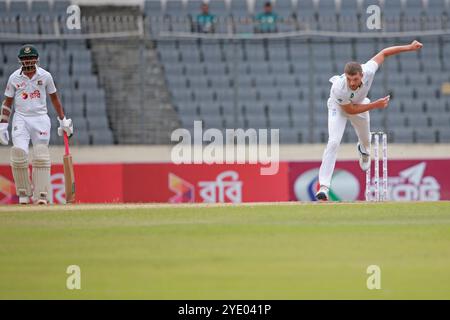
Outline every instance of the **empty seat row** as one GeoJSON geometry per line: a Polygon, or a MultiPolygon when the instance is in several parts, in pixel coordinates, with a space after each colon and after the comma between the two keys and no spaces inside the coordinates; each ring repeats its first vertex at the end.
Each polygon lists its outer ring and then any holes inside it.
{"type": "MultiPolygon", "coordinates": [[[[285,15],[295,14],[304,17],[324,14],[326,15],[335,14],[339,14],[343,16],[354,16],[364,14],[367,7],[371,5],[377,5],[382,8],[384,13],[389,16],[399,15],[401,14],[413,16],[419,16],[428,12],[431,14],[441,14],[449,11],[447,0],[434,0],[430,1],[418,0],[391,0],[387,1],[369,0],[357,1],[359,0],[347,0],[343,1],[333,0],[300,0],[296,1],[286,0],[277,0],[273,5],[275,11],[285,15]]],[[[201,0],[189,0],[185,2],[178,0],[157,1],[151,0],[145,1],[144,10],[147,15],[154,16],[158,16],[162,14],[175,15],[195,15],[200,12],[201,0]]],[[[257,0],[253,1],[239,0],[232,0],[228,3],[224,0],[212,0],[210,3],[210,9],[212,13],[219,15],[233,14],[238,16],[251,15],[263,11],[264,4],[268,0],[257,0]]]]}
{"type": "Polygon", "coordinates": [[[70,6],[71,2],[70,0],[56,0],[52,1],[42,0],[36,0],[30,1],[18,0],[10,1],[0,0],[0,15],[15,14],[65,14],[68,7],[70,6]]]}

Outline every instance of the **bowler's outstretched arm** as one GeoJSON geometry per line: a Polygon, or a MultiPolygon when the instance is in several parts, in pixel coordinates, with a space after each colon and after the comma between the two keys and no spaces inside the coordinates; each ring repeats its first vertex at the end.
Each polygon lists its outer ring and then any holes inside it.
{"type": "Polygon", "coordinates": [[[390,56],[405,52],[415,51],[421,49],[424,45],[415,39],[411,44],[408,45],[396,46],[389,47],[382,50],[376,55],[371,59],[375,61],[379,66],[382,65],[385,59],[386,58],[390,56]]]}

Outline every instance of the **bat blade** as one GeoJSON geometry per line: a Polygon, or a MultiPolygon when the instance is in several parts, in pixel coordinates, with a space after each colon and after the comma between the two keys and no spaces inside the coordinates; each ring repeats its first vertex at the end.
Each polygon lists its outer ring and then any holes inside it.
{"type": "Polygon", "coordinates": [[[71,203],[75,202],[75,181],[73,164],[72,159],[72,157],[69,153],[68,155],[64,155],[63,160],[65,183],[66,203],[71,203]]]}

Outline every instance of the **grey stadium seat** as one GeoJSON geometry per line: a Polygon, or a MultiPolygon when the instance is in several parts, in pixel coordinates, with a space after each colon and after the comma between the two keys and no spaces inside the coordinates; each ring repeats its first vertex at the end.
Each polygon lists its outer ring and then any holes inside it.
{"type": "Polygon", "coordinates": [[[28,12],[29,9],[28,4],[26,1],[12,1],[11,3],[10,1],[9,12],[11,13],[15,13],[20,14],[26,12],[28,12]]]}
{"type": "Polygon", "coordinates": [[[409,143],[413,142],[414,137],[413,136],[414,129],[410,128],[400,127],[396,128],[391,128],[392,131],[393,129],[393,141],[396,143],[409,143]]]}
{"type": "Polygon", "coordinates": [[[31,12],[36,13],[42,14],[44,13],[48,14],[52,11],[50,9],[50,5],[49,1],[43,0],[36,0],[31,2],[31,12]]]}
{"type": "Polygon", "coordinates": [[[162,9],[161,3],[162,4],[160,0],[145,0],[144,5],[144,12],[149,16],[160,16],[162,12],[161,13],[162,9]]]}
{"type": "Polygon", "coordinates": [[[95,131],[90,131],[90,135],[92,139],[93,144],[96,145],[109,145],[114,143],[113,133],[109,130],[97,130],[95,131]]]}
{"type": "Polygon", "coordinates": [[[86,124],[90,131],[97,130],[109,130],[109,126],[108,121],[105,115],[102,115],[98,116],[89,116],[87,119],[86,124]]]}
{"type": "Polygon", "coordinates": [[[420,143],[436,143],[437,141],[437,136],[436,129],[432,128],[416,128],[415,131],[415,142],[420,143]]]}
{"type": "Polygon", "coordinates": [[[317,13],[317,11],[313,0],[299,0],[297,3],[297,15],[300,17],[310,17],[317,13]]]}
{"type": "Polygon", "coordinates": [[[67,7],[71,4],[71,1],[69,0],[55,0],[53,3],[53,7],[52,9],[54,13],[59,14],[66,14],[67,7]]]}

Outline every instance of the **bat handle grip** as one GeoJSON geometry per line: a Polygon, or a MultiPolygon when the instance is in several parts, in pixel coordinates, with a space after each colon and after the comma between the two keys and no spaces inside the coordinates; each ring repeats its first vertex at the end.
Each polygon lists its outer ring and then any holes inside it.
{"type": "Polygon", "coordinates": [[[65,147],[65,155],[69,155],[70,154],[69,147],[68,137],[66,132],[64,132],[63,135],[65,147]]]}

